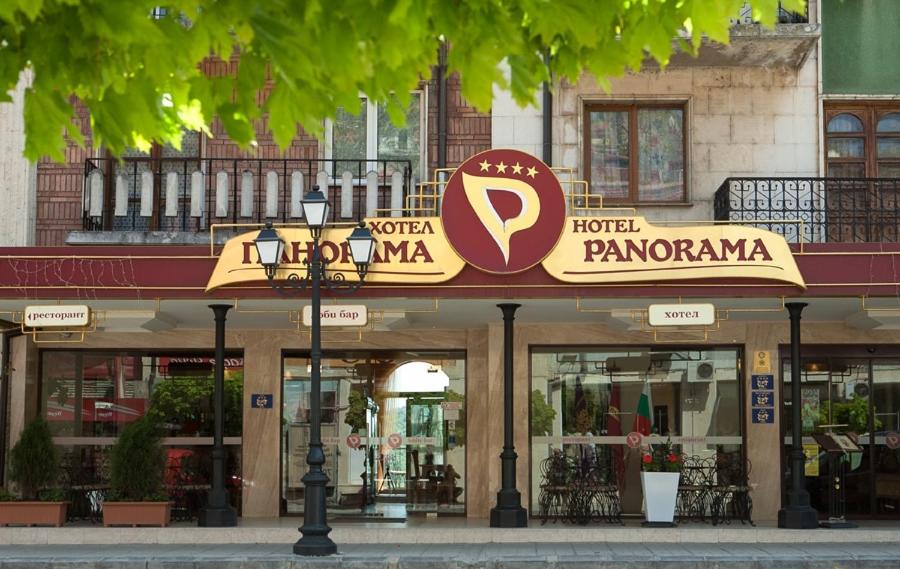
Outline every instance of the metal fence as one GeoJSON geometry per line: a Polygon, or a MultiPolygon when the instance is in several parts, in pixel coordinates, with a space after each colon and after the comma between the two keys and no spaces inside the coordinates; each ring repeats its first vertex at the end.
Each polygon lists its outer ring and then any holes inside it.
{"type": "Polygon", "coordinates": [[[891,178],[727,178],[716,191],[714,202],[715,220],[740,222],[781,234],[790,242],[820,243],[825,242],[897,242],[900,232],[900,179],[891,178]]]}
{"type": "Polygon", "coordinates": [[[286,222],[303,218],[299,199],[315,185],[319,185],[332,203],[330,221],[348,221],[374,216],[399,216],[414,183],[411,160],[286,159],[141,157],[118,160],[107,158],[92,158],[85,161],[83,184],[83,229],[90,231],[110,230],[187,232],[207,230],[214,223],[258,223],[268,221],[286,222]]]}

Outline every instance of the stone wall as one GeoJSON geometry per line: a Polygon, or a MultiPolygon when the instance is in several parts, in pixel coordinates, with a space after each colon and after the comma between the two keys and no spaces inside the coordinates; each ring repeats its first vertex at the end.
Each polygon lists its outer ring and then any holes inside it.
{"type": "MultiPolygon", "coordinates": [[[[639,207],[639,213],[651,219],[713,220],[713,195],[725,178],[731,176],[815,176],[819,174],[819,115],[817,58],[813,52],[800,69],[771,69],[756,67],[675,68],[664,71],[646,71],[613,79],[611,90],[607,93],[587,74],[575,85],[564,83],[556,86],[553,98],[553,165],[575,169],[577,177],[584,180],[583,134],[584,104],[591,102],[613,102],[674,101],[687,103],[687,132],[688,206],[639,207]]],[[[520,109],[506,93],[496,93],[492,129],[494,146],[515,148],[541,156],[541,108],[520,109]]]]}
{"type": "Polygon", "coordinates": [[[23,117],[24,93],[28,80],[24,75],[12,93],[13,102],[0,104],[0,192],[4,198],[0,202],[0,218],[3,222],[0,226],[0,246],[26,246],[33,245],[35,216],[35,201],[36,167],[22,156],[25,142],[23,117]]]}

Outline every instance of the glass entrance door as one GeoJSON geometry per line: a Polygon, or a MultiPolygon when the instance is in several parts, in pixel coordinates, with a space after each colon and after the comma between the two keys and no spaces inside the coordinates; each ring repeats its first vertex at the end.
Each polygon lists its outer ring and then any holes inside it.
{"type": "MultiPolygon", "coordinates": [[[[326,492],[329,517],[360,518],[389,521],[404,521],[408,515],[419,513],[463,514],[465,510],[465,355],[454,352],[344,352],[331,354],[322,362],[322,436],[326,456],[325,471],[329,478],[326,492]]],[[[281,510],[283,514],[303,514],[303,490],[301,479],[306,470],[305,458],[308,451],[309,422],[310,362],[306,357],[288,357],[284,359],[281,510]]]]}
{"type": "Polygon", "coordinates": [[[874,503],[873,510],[876,515],[893,516],[900,515],[900,361],[876,361],[872,365],[872,376],[873,428],[872,447],[874,486],[874,503]]]}
{"type": "MultiPolygon", "coordinates": [[[[849,519],[873,516],[895,517],[900,515],[900,360],[839,357],[806,357],[801,364],[801,412],[804,452],[807,457],[804,472],[813,507],[823,516],[828,516],[830,461],[813,439],[812,434],[826,432],[849,433],[856,437],[863,452],[846,455],[843,460],[846,515],[849,519]]],[[[790,373],[790,361],[785,358],[783,366],[784,388],[784,405],[782,420],[785,430],[783,463],[785,482],[790,478],[790,441],[792,427],[790,373]]]]}

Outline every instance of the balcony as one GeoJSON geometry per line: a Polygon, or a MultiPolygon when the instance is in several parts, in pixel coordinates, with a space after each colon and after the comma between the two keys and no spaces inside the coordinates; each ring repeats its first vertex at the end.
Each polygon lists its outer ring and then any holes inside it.
{"type": "Polygon", "coordinates": [[[730,33],[731,44],[727,45],[705,40],[696,58],[682,52],[673,54],[670,65],[680,67],[742,66],[797,69],[803,64],[814,47],[820,35],[820,25],[809,20],[809,5],[805,13],[797,13],[786,10],[779,5],[775,28],[766,28],[752,19],[752,9],[751,2],[745,2],[733,23],[730,33]]]}
{"type": "Polygon", "coordinates": [[[738,222],[782,234],[790,243],[855,243],[866,242],[897,243],[900,236],[900,178],[727,178],[716,191],[714,199],[715,220],[726,222],[738,222]]]}
{"type": "Polygon", "coordinates": [[[134,243],[136,234],[170,235],[165,241],[191,242],[190,237],[171,238],[172,234],[202,233],[215,224],[231,224],[299,221],[302,217],[300,198],[315,185],[319,185],[332,202],[331,222],[341,222],[376,216],[399,216],[412,186],[412,163],[408,160],[253,159],[243,158],[141,158],[125,159],[93,158],[86,160],[83,181],[83,231],[71,234],[68,243],[109,242],[96,232],[130,233],[128,240],[134,243]]]}

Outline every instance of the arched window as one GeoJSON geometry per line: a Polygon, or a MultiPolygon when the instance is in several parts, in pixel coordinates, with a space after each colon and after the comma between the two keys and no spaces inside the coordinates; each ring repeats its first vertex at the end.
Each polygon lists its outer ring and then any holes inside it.
{"type": "Polygon", "coordinates": [[[900,178],[900,111],[895,104],[891,106],[881,102],[869,104],[855,102],[842,104],[834,103],[825,105],[825,143],[826,175],[832,177],[859,178],[863,177],[900,178]]]}
{"type": "Polygon", "coordinates": [[[890,112],[880,116],[876,128],[876,159],[877,173],[878,177],[900,178],[900,112],[890,112]]]}

